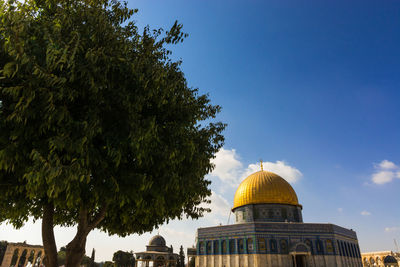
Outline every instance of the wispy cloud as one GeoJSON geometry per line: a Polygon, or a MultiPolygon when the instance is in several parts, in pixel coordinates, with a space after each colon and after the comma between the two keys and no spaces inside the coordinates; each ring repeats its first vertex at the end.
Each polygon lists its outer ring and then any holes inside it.
{"type": "Polygon", "coordinates": [[[215,164],[215,168],[211,174],[211,176],[218,177],[222,181],[233,187],[237,186],[243,167],[243,165],[239,159],[235,149],[227,150],[222,148],[216,155],[216,158],[212,160],[212,163],[215,164]]]}
{"type": "Polygon", "coordinates": [[[338,208],[338,210],[337,208],[338,212],[342,213],[343,212],[343,208],[338,208]]]}
{"type": "Polygon", "coordinates": [[[228,217],[231,207],[229,203],[223,196],[216,193],[217,192],[212,191],[211,199],[211,203],[207,206],[217,215],[219,215],[224,217],[228,217]]]}
{"type": "MultiPolygon", "coordinates": [[[[259,171],[260,167],[259,163],[253,163],[245,167],[234,149],[231,150],[221,149],[217,154],[213,162],[216,166],[211,175],[218,178],[223,182],[235,188],[239,185],[242,180],[252,173],[259,171]]],[[[279,161],[273,162],[263,162],[264,169],[275,173],[279,175],[286,180],[291,183],[295,183],[302,177],[302,173],[296,168],[283,161],[279,161]]]]}
{"type": "Polygon", "coordinates": [[[400,231],[400,227],[386,227],[385,230],[385,232],[389,232],[387,233],[392,232],[396,232],[400,231]]]}
{"type": "Polygon", "coordinates": [[[392,162],[387,160],[382,160],[379,164],[375,164],[374,169],[375,167],[375,172],[373,173],[371,178],[373,183],[381,185],[387,183],[391,182],[395,177],[400,178],[400,166],[399,166],[392,162]]]}
{"type": "MultiPolygon", "coordinates": [[[[290,183],[294,183],[296,182],[302,177],[302,173],[297,169],[287,164],[286,162],[282,161],[277,161],[275,162],[267,162],[263,163],[264,166],[264,170],[270,171],[277,174],[286,180],[290,183]]],[[[252,173],[253,173],[260,170],[260,165],[258,164],[250,164],[247,169],[246,168],[245,175],[246,177],[252,173]]]]}
{"type": "Polygon", "coordinates": [[[362,210],[361,215],[366,216],[370,216],[371,214],[371,212],[367,211],[363,211],[362,210]]]}
{"type": "Polygon", "coordinates": [[[383,160],[383,161],[379,163],[379,167],[382,169],[394,169],[399,168],[392,162],[387,160],[383,160]]]}

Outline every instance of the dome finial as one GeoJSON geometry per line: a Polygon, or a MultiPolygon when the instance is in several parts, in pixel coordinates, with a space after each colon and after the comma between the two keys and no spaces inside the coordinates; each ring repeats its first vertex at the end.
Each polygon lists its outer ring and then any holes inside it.
{"type": "Polygon", "coordinates": [[[261,158],[260,161],[261,171],[263,171],[263,162],[261,158]]]}

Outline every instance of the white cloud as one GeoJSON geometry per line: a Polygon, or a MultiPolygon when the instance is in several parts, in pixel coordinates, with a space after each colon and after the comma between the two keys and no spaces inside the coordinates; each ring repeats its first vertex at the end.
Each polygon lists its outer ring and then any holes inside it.
{"type": "Polygon", "coordinates": [[[376,184],[384,184],[392,181],[394,177],[394,173],[391,171],[380,171],[378,172],[373,174],[372,177],[372,181],[376,184]]]}
{"type": "MultiPolygon", "coordinates": [[[[243,163],[239,160],[239,157],[234,149],[230,150],[222,149],[216,154],[216,158],[212,161],[216,166],[211,175],[219,178],[223,182],[235,188],[239,185],[241,181],[251,174],[260,170],[260,163],[255,163],[249,164],[246,169],[243,167],[243,163]]],[[[274,162],[263,162],[264,170],[273,172],[279,175],[290,183],[295,183],[302,177],[302,173],[297,169],[289,165],[284,161],[279,161],[274,162]]]]}
{"type": "Polygon", "coordinates": [[[338,212],[343,212],[343,208],[338,208],[338,210],[337,208],[338,212]]]}
{"type": "Polygon", "coordinates": [[[395,169],[398,167],[392,162],[387,160],[383,160],[380,164],[379,162],[379,167],[382,169],[395,169]]]}
{"type": "Polygon", "coordinates": [[[362,210],[361,215],[365,216],[369,216],[372,214],[368,211],[363,211],[362,210]]]}
{"type": "Polygon", "coordinates": [[[216,155],[216,158],[212,160],[212,163],[215,164],[215,169],[212,171],[211,176],[214,176],[234,187],[237,186],[240,177],[240,173],[243,168],[243,166],[238,157],[235,150],[227,150],[222,148],[216,155]]]}
{"type": "Polygon", "coordinates": [[[212,192],[211,198],[211,202],[208,206],[210,209],[211,207],[212,212],[216,214],[224,217],[228,217],[231,207],[229,203],[225,198],[218,194],[213,191],[212,192]]]}
{"type": "Polygon", "coordinates": [[[391,232],[395,232],[400,231],[400,227],[386,227],[385,230],[385,232],[389,232],[387,233],[391,232]]]}
{"type": "Polygon", "coordinates": [[[162,230],[162,234],[164,234],[167,236],[172,236],[176,238],[178,240],[192,240],[194,239],[194,235],[193,232],[188,233],[188,232],[176,230],[172,228],[168,227],[162,227],[161,232],[162,230]]]}
{"type": "MultiPolygon", "coordinates": [[[[294,183],[298,181],[302,176],[302,173],[297,169],[293,167],[288,165],[283,161],[276,161],[275,163],[273,162],[267,162],[263,163],[263,169],[277,174],[283,178],[290,183],[294,183]]],[[[260,170],[260,165],[258,164],[250,164],[245,172],[245,178],[252,173],[253,173],[260,170]]]]}
{"type": "Polygon", "coordinates": [[[372,175],[372,179],[373,183],[381,185],[382,184],[388,183],[392,181],[395,177],[400,178],[400,166],[398,166],[392,162],[387,160],[382,160],[379,164],[375,164],[375,166],[374,166],[376,170],[372,175]]]}

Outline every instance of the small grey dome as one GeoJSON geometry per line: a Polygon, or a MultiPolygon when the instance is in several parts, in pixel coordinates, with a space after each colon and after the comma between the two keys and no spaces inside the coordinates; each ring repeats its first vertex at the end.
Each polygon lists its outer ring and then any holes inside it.
{"type": "Polygon", "coordinates": [[[384,259],[384,263],[397,263],[397,261],[393,256],[389,255],[390,256],[386,256],[384,259]]]}
{"type": "Polygon", "coordinates": [[[164,238],[160,235],[155,235],[157,236],[152,237],[149,242],[149,246],[166,246],[166,242],[164,238]]]}

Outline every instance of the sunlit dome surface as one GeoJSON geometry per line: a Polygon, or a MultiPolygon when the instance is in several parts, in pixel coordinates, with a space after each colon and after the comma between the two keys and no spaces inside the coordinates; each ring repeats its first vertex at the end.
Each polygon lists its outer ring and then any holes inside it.
{"type": "Polygon", "coordinates": [[[234,204],[233,209],[246,205],[253,204],[286,204],[300,206],[297,196],[294,190],[288,182],[278,175],[274,173],[266,171],[260,171],[250,175],[241,183],[236,191],[234,198],[234,204]]]}

